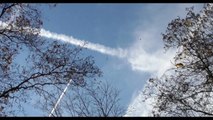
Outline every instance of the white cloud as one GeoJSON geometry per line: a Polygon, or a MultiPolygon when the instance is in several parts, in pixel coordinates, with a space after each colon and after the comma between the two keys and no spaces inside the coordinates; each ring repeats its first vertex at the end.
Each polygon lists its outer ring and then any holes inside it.
{"type": "Polygon", "coordinates": [[[129,53],[128,58],[127,58],[131,65],[133,70],[136,70],[143,71],[151,73],[155,73],[155,75],[159,75],[165,70],[173,64],[170,63],[170,59],[171,61],[175,52],[174,50],[168,51],[165,53],[163,49],[160,49],[156,51],[151,53],[144,50],[142,43],[140,41],[136,41],[129,49],[130,52],[129,53]]]}
{"type": "MultiPolygon", "coordinates": [[[[153,32],[147,32],[145,36],[145,34],[142,35],[147,37],[140,38],[144,40],[138,40],[134,43],[132,45],[129,49],[129,58],[127,58],[130,63],[133,70],[148,72],[153,76],[160,76],[168,69],[174,66],[172,63],[174,63],[173,57],[174,57],[176,51],[175,49],[167,51],[166,54],[163,48],[158,48],[154,47],[152,51],[151,49],[151,45],[148,43],[154,42],[152,41],[160,43],[160,41],[158,37],[157,37],[159,33],[158,34],[153,32]],[[148,44],[144,44],[147,40],[148,44]],[[152,36],[150,37],[147,36],[152,36]]],[[[125,116],[151,116],[151,112],[153,105],[154,101],[155,102],[153,98],[150,98],[150,99],[146,101],[142,101],[144,96],[143,96],[141,92],[137,92],[133,97],[130,103],[126,112],[125,116]]]]}

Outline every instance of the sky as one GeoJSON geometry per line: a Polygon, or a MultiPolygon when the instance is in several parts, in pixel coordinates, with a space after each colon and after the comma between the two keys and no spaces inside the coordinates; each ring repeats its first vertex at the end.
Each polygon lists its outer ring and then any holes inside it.
{"type": "MultiPolygon", "coordinates": [[[[186,14],[185,8],[188,7],[194,6],[197,11],[201,10],[203,4],[168,4],[128,3],[104,4],[98,3],[82,4],[70,4],[68,3],[64,4],[59,4],[55,7],[50,8],[45,5],[40,6],[42,13],[43,27],[41,32],[41,36],[49,40],[55,39],[60,41],[64,41],[68,44],[73,45],[78,45],[83,42],[87,42],[86,50],[82,51],[84,56],[93,55],[96,64],[103,72],[103,77],[99,78],[100,79],[112,82],[114,87],[116,87],[121,90],[121,104],[125,106],[126,110],[125,116],[148,116],[151,108],[151,102],[147,103],[141,102],[142,95],[140,94],[146,82],[150,77],[157,76],[161,76],[166,69],[169,68],[174,67],[171,63],[175,53],[175,49],[166,52],[163,48],[163,43],[161,33],[164,33],[169,22],[179,16],[183,18],[186,14]]],[[[35,108],[33,105],[25,105],[26,110],[25,115],[30,116],[39,116],[44,114],[35,108]]]]}

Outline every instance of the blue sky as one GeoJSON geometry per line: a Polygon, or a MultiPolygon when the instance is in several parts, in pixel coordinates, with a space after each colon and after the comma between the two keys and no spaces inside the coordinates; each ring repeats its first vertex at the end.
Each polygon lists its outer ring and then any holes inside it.
{"type": "MultiPolygon", "coordinates": [[[[126,56],[120,57],[112,56],[92,50],[84,50],[82,55],[93,55],[96,63],[103,72],[103,76],[100,79],[111,81],[113,85],[121,90],[121,102],[126,108],[133,105],[136,110],[134,113],[127,112],[127,115],[131,116],[132,115],[136,116],[147,115],[146,109],[150,108],[144,104],[147,103],[141,103],[137,101],[141,99],[139,93],[142,89],[148,78],[152,76],[160,76],[166,68],[171,67],[170,62],[174,54],[174,51],[170,51],[166,53],[163,52],[163,44],[161,35],[166,29],[168,23],[177,16],[184,17],[186,12],[184,8],[188,7],[195,6],[195,9],[200,10],[203,4],[155,4],[139,3],[135,4],[131,3],[119,4],[102,4],[98,3],[94,4],[69,4],[58,4],[55,8],[50,8],[45,5],[40,7],[42,11],[42,18],[44,22],[43,29],[47,30],[51,32],[73,37],[77,39],[83,40],[91,43],[98,44],[117,50],[117,48],[121,48],[121,51],[126,51],[126,56]]],[[[26,105],[26,115],[36,116],[43,115],[39,110],[35,110],[30,105],[26,105]]],[[[129,108],[128,110],[133,108],[129,108]]]]}

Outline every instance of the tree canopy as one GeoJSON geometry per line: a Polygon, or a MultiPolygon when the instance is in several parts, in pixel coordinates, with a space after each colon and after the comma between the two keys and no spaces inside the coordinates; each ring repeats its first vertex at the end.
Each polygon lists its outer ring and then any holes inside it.
{"type": "Polygon", "coordinates": [[[199,13],[194,13],[193,7],[185,9],[188,11],[186,17],[181,19],[180,17],[173,20],[169,23],[166,31],[163,35],[163,40],[165,45],[165,49],[177,48],[178,50],[174,58],[175,62],[176,68],[172,68],[166,71],[162,77],[158,78],[151,78],[145,88],[143,92],[147,99],[153,97],[156,99],[152,112],[154,116],[213,116],[213,106],[212,102],[213,91],[212,87],[213,81],[213,4],[205,4],[203,8],[199,13]]]}
{"type": "Polygon", "coordinates": [[[0,74],[0,116],[15,115],[16,111],[13,106],[21,106],[20,104],[23,102],[27,102],[32,96],[32,94],[36,94],[45,100],[45,96],[52,97],[58,95],[52,90],[61,90],[68,83],[69,79],[75,78],[73,84],[74,86],[78,86],[85,87],[87,80],[91,80],[94,78],[102,75],[102,73],[98,67],[95,64],[93,57],[89,56],[86,57],[79,55],[82,50],[81,46],[74,48],[64,43],[56,41],[51,41],[40,37],[39,34],[42,26],[41,11],[38,9],[36,4],[14,3],[1,3],[0,6],[0,74]]]}

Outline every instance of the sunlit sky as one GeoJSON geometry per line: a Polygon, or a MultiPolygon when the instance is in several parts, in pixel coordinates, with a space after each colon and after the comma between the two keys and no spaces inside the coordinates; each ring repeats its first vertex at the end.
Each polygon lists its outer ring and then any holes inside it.
{"type": "MultiPolygon", "coordinates": [[[[121,103],[127,109],[126,116],[138,116],[147,115],[149,106],[140,102],[141,97],[139,94],[147,80],[152,76],[160,76],[166,68],[171,67],[170,62],[174,54],[174,51],[164,53],[163,44],[161,33],[165,32],[168,23],[179,16],[184,18],[186,13],[185,8],[188,7],[195,6],[196,11],[198,11],[202,8],[203,4],[164,4],[132,3],[102,4],[98,3],[82,4],[59,4],[55,7],[49,9],[49,6],[43,5],[40,7],[42,12],[43,28],[44,29],[54,33],[61,34],[68,36],[71,36],[77,39],[86,41],[90,43],[102,45],[116,50],[119,48],[128,54],[124,57],[114,56],[88,49],[83,51],[83,55],[87,56],[90,55],[94,56],[95,62],[103,72],[103,77],[98,79],[103,80],[111,81],[113,85],[121,90],[121,103]],[[129,112],[131,108],[128,106],[134,106],[133,112],[129,112]]],[[[27,116],[39,116],[44,114],[37,109],[33,107],[34,106],[29,104],[25,106],[27,116]]]]}

